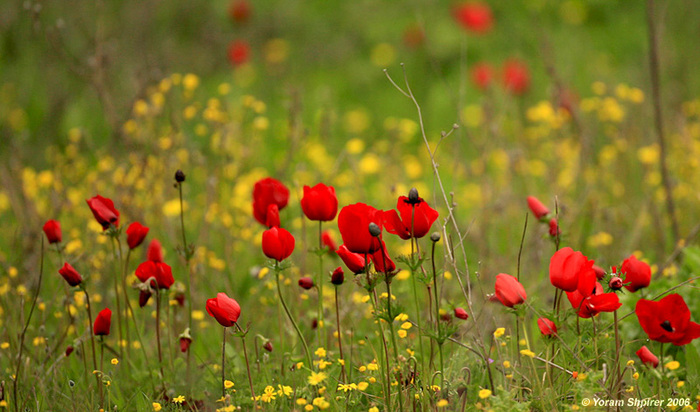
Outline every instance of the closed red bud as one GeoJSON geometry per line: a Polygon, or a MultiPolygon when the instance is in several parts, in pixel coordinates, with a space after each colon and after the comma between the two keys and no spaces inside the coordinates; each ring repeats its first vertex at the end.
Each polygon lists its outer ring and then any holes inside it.
{"type": "Polygon", "coordinates": [[[311,323],[311,326],[313,330],[317,329],[318,325],[318,319],[314,318],[311,323]]]}
{"type": "Polygon", "coordinates": [[[298,282],[299,286],[307,290],[311,289],[314,285],[313,280],[309,277],[303,277],[298,280],[298,282]]]}
{"type": "Polygon", "coordinates": [[[262,248],[265,255],[269,258],[277,260],[278,262],[283,260],[290,256],[294,249],[295,244],[295,240],[292,234],[285,229],[274,227],[263,232],[262,239],[262,248]]]}
{"type": "Polygon", "coordinates": [[[592,267],[595,273],[597,280],[599,281],[603,279],[605,277],[606,273],[604,269],[596,265],[592,265],[594,266],[592,267]]]}
{"type": "Polygon", "coordinates": [[[516,278],[510,275],[502,273],[496,276],[495,291],[495,295],[502,304],[508,307],[512,307],[525,301],[527,297],[524,287],[516,278]]]}
{"type": "Polygon", "coordinates": [[[94,323],[93,331],[95,336],[106,336],[110,334],[111,320],[112,312],[108,307],[99,312],[94,323]]]}
{"type": "Polygon", "coordinates": [[[449,322],[451,320],[451,316],[448,312],[444,312],[440,314],[440,319],[445,322],[449,322]]]}
{"type": "Polygon", "coordinates": [[[275,222],[268,221],[267,215],[270,210],[269,206],[274,204],[277,208],[277,216],[280,210],[287,206],[289,195],[289,190],[282,183],[275,179],[268,177],[255,183],[253,193],[253,214],[257,221],[269,227],[274,227],[269,223],[278,223],[273,226],[279,226],[279,215],[275,222]]]}
{"type": "Polygon", "coordinates": [[[331,236],[330,232],[328,231],[323,231],[321,238],[322,244],[328,249],[330,253],[334,252],[338,248],[336,243],[331,236]]]}
{"type": "Polygon", "coordinates": [[[74,347],[70,345],[68,347],[67,345],[65,352],[65,356],[67,357],[74,351],[74,347]]]}
{"type": "Polygon", "coordinates": [[[506,90],[516,95],[522,95],[528,90],[530,83],[530,74],[527,65],[523,62],[515,59],[511,59],[504,64],[503,73],[503,83],[506,90]]]}
{"type": "Polygon", "coordinates": [[[152,239],[148,246],[147,253],[147,260],[154,262],[163,262],[163,252],[162,247],[160,243],[157,239],[152,239]]]}
{"type": "Polygon", "coordinates": [[[54,220],[48,220],[43,227],[43,230],[50,244],[56,243],[60,243],[62,240],[62,234],[60,225],[58,221],[54,220]]]}
{"type": "Polygon", "coordinates": [[[232,20],[237,23],[243,23],[249,20],[251,13],[251,6],[247,0],[236,0],[231,3],[229,10],[229,15],[232,20]]]}
{"type": "Polygon", "coordinates": [[[271,352],[273,351],[273,346],[271,342],[272,341],[267,341],[263,346],[263,347],[266,351],[271,352]]]}
{"type": "Polygon", "coordinates": [[[642,346],[636,353],[638,357],[639,357],[643,364],[656,368],[659,363],[658,357],[653,354],[646,346],[642,346]]]}
{"type": "Polygon", "coordinates": [[[488,4],[480,2],[466,2],[453,7],[452,12],[453,16],[458,24],[459,24],[466,30],[475,33],[481,34],[489,32],[492,28],[494,23],[494,19],[491,9],[488,4]]]}
{"type": "Polygon", "coordinates": [[[319,183],[313,187],[304,186],[303,190],[304,194],[301,200],[301,205],[303,212],[307,218],[313,221],[329,221],[334,219],[337,213],[338,207],[338,201],[335,192],[334,187],[326,185],[322,183],[319,183]]]}
{"type": "Polygon", "coordinates": [[[538,220],[543,218],[547,216],[550,212],[549,210],[540,200],[533,196],[527,196],[527,202],[529,207],[532,212],[538,220]]]}
{"type": "Polygon", "coordinates": [[[547,336],[557,335],[557,328],[553,321],[546,318],[539,318],[537,321],[538,326],[542,335],[547,336]]]}
{"type": "Polygon", "coordinates": [[[183,337],[182,336],[179,340],[180,345],[180,349],[182,353],[186,353],[188,351],[191,344],[192,340],[191,338],[183,337]]]}
{"type": "Polygon", "coordinates": [[[459,307],[454,309],[454,316],[457,318],[464,320],[468,319],[469,316],[467,312],[463,308],[459,307]]]}
{"type": "Polygon", "coordinates": [[[145,226],[138,222],[134,222],[129,225],[126,231],[127,237],[127,243],[130,249],[134,249],[142,243],[149,231],[149,228],[145,226]]]}
{"type": "Polygon", "coordinates": [[[139,294],[139,305],[140,307],[144,307],[148,302],[152,294],[151,293],[151,292],[141,290],[139,294]]]}
{"type": "Polygon", "coordinates": [[[342,268],[343,267],[337,267],[333,272],[331,278],[331,283],[335,285],[339,285],[343,284],[344,280],[344,272],[342,268]]]}
{"type": "Polygon", "coordinates": [[[549,222],[549,235],[552,237],[560,236],[561,232],[559,228],[557,220],[553,217],[549,222]]]}
{"type": "Polygon", "coordinates": [[[609,284],[610,289],[615,290],[615,291],[620,290],[623,286],[623,280],[619,277],[615,276],[610,279],[609,284]]]}
{"type": "Polygon", "coordinates": [[[184,293],[180,292],[179,292],[175,295],[175,299],[180,307],[184,306],[185,298],[185,297],[184,293]]]}
{"type": "Polygon", "coordinates": [[[82,278],[80,274],[68,263],[64,263],[64,266],[59,270],[59,274],[63,277],[70,286],[78,286],[82,282],[82,278]]]}

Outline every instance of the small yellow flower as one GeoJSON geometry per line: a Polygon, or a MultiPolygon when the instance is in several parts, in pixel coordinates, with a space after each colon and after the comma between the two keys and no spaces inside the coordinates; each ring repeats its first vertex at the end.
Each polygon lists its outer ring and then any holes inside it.
{"type": "Polygon", "coordinates": [[[4,343],[0,344],[0,348],[2,349],[6,349],[10,347],[10,346],[9,342],[2,342],[4,343]]]}
{"type": "Polygon", "coordinates": [[[664,366],[668,369],[672,371],[677,369],[680,367],[680,363],[677,361],[672,361],[670,362],[669,362],[664,366]]]}
{"type": "Polygon", "coordinates": [[[173,400],[174,403],[181,404],[185,401],[185,396],[183,395],[182,395],[175,397],[173,400]]]}
{"type": "Polygon", "coordinates": [[[629,360],[628,359],[627,364],[628,367],[634,365],[634,360],[629,360]]]}
{"type": "Polygon", "coordinates": [[[322,358],[326,357],[327,353],[325,349],[321,347],[319,347],[314,353],[317,357],[322,358]]]}
{"type": "Polygon", "coordinates": [[[412,327],[412,323],[410,322],[404,322],[401,326],[402,329],[406,329],[407,330],[411,328],[412,327]]]}
{"type": "Polygon", "coordinates": [[[299,398],[296,400],[296,404],[300,406],[306,405],[309,402],[305,399],[303,398],[299,398]]]}
{"type": "Polygon", "coordinates": [[[323,372],[315,373],[317,372],[312,371],[310,376],[308,377],[308,381],[310,385],[317,385],[324,381],[327,377],[327,375],[323,372]]]}
{"type": "Polygon", "coordinates": [[[119,361],[117,358],[112,358],[110,362],[111,362],[112,365],[118,365],[119,361]]]}
{"type": "Polygon", "coordinates": [[[367,369],[367,367],[363,365],[359,367],[358,370],[360,372],[365,372],[367,369]]]}
{"type": "Polygon", "coordinates": [[[372,407],[367,411],[370,412],[379,412],[379,409],[376,407],[372,407]]]}
{"type": "Polygon", "coordinates": [[[487,389],[481,389],[478,394],[481,399],[485,399],[491,396],[492,393],[491,390],[487,389]]]}
{"type": "Polygon", "coordinates": [[[302,369],[304,367],[304,363],[303,362],[299,362],[295,365],[295,369],[298,370],[302,369]]]}
{"type": "Polygon", "coordinates": [[[371,363],[367,365],[367,369],[371,371],[376,371],[380,368],[379,367],[377,363],[376,359],[371,362],[371,363]]]}
{"type": "Polygon", "coordinates": [[[529,358],[533,358],[535,357],[535,353],[530,350],[526,349],[524,349],[520,351],[521,355],[531,357],[529,358]]]}
{"type": "Polygon", "coordinates": [[[152,405],[153,411],[160,411],[162,408],[161,404],[157,402],[153,402],[152,405]]]}
{"type": "Polygon", "coordinates": [[[227,389],[233,388],[234,384],[235,383],[229,380],[225,380],[224,383],[224,387],[227,389]]]}
{"type": "Polygon", "coordinates": [[[683,381],[678,381],[676,385],[678,388],[682,388],[685,384],[685,382],[683,381]]]}
{"type": "Polygon", "coordinates": [[[367,389],[369,385],[367,382],[362,381],[357,384],[357,388],[361,391],[363,391],[367,389]]]}
{"type": "Polygon", "coordinates": [[[370,383],[374,383],[376,382],[376,378],[375,377],[371,377],[368,379],[370,383]]]}
{"type": "Polygon", "coordinates": [[[637,380],[639,377],[639,373],[636,372],[632,375],[633,379],[637,380]]]}
{"type": "Polygon", "coordinates": [[[502,328],[498,328],[493,332],[493,336],[496,338],[499,338],[505,334],[505,328],[501,327],[502,328]]]}
{"type": "Polygon", "coordinates": [[[323,360],[319,360],[317,363],[318,367],[322,370],[326,368],[329,365],[333,363],[328,361],[323,360]]]}
{"type": "Polygon", "coordinates": [[[339,359],[337,360],[338,364],[339,364],[343,366],[345,365],[345,360],[343,359],[339,359]]]}
{"type": "Polygon", "coordinates": [[[626,389],[626,392],[630,393],[634,391],[634,386],[630,386],[630,387],[626,389]]]}
{"type": "Polygon", "coordinates": [[[506,369],[511,367],[511,365],[509,361],[504,361],[503,363],[503,367],[506,368],[506,369]]]}
{"type": "Polygon", "coordinates": [[[401,339],[406,338],[407,334],[406,330],[402,329],[401,328],[398,332],[397,330],[397,334],[401,339]]]}
{"type": "Polygon", "coordinates": [[[312,406],[314,405],[308,404],[303,408],[307,411],[312,411],[314,407],[312,406]]]}
{"type": "Polygon", "coordinates": [[[440,407],[445,407],[449,405],[449,403],[446,399],[442,399],[437,402],[437,407],[442,408],[440,407]]]}

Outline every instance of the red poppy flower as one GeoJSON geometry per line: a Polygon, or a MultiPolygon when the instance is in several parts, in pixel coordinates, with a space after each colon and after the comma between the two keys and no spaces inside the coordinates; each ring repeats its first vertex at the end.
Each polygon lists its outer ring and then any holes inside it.
{"type": "Polygon", "coordinates": [[[254,187],[253,194],[253,212],[254,216],[260,223],[269,227],[279,227],[279,216],[278,212],[283,209],[287,205],[289,197],[289,191],[282,183],[275,179],[268,177],[257,182],[254,187]],[[272,210],[277,215],[276,222],[269,222],[267,214],[272,210]]]}
{"type": "Polygon", "coordinates": [[[219,322],[223,327],[231,327],[236,323],[240,315],[241,309],[237,301],[229,297],[224,293],[218,293],[216,298],[208,299],[206,303],[206,311],[219,322]]]}
{"type": "Polygon", "coordinates": [[[231,3],[229,10],[229,15],[232,20],[237,23],[244,23],[248,21],[250,17],[251,13],[251,6],[247,0],[236,0],[231,3]]]}
{"type": "Polygon", "coordinates": [[[138,266],[135,272],[136,277],[142,282],[146,282],[148,279],[153,278],[151,281],[151,288],[168,289],[174,284],[174,280],[171,267],[166,263],[147,260],[138,266]]]}
{"type": "Polygon", "coordinates": [[[590,260],[580,252],[574,251],[569,247],[561,249],[554,254],[551,259],[549,268],[550,280],[553,286],[571,293],[576,289],[583,290],[587,297],[595,286],[596,277],[595,272],[592,268],[594,261],[590,260]]]}
{"type": "Polygon", "coordinates": [[[328,248],[329,252],[333,252],[338,248],[329,231],[323,231],[322,233],[321,240],[322,244],[327,248],[328,248]]]}
{"type": "Polygon", "coordinates": [[[464,320],[468,319],[469,316],[467,312],[463,308],[459,307],[454,309],[454,316],[457,318],[464,320]]]}
{"type": "Polygon", "coordinates": [[[246,41],[242,40],[234,40],[229,45],[227,54],[230,62],[233,66],[239,66],[245,63],[249,60],[250,56],[250,46],[246,41]]]}
{"type": "Polygon", "coordinates": [[[515,59],[511,59],[504,64],[503,77],[504,86],[506,90],[516,95],[521,95],[528,91],[530,81],[530,77],[527,65],[523,62],[515,59]]]}
{"type": "Polygon", "coordinates": [[[114,207],[114,203],[111,199],[96,195],[86,201],[94,216],[98,223],[102,226],[103,230],[108,229],[112,225],[118,228],[119,224],[119,211],[114,207]]]}
{"type": "Polygon", "coordinates": [[[653,354],[646,346],[642,346],[637,352],[636,350],[636,355],[639,357],[643,364],[656,368],[659,363],[658,357],[653,354]]]}
{"type": "Polygon", "coordinates": [[[658,301],[653,301],[641,299],[637,302],[635,311],[642,328],[652,340],[664,343],[670,342],[677,346],[681,346],[690,343],[692,340],[700,337],[700,324],[690,321],[690,312],[687,305],[682,297],[677,294],[671,294],[658,301]]]}
{"type": "Polygon", "coordinates": [[[378,237],[372,236],[369,231],[369,223],[375,223],[381,230],[383,219],[383,212],[363,203],[358,203],[341,208],[338,218],[338,226],[344,243],[348,250],[354,253],[371,254],[380,249],[381,245],[378,237]]]}
{"type": "Polygon", "coordinates": [[[303,277],[298,280],[298,282],[299,286],[304,289],[307,290],[311,290],[309,289],[313,288],[314,284],[313,280],[309,277],[303,277]]]}
{"type": "Polygon", "coordinates": [[[561,233],[557,220],[555,218],[551,218],[549,222],[549,234],[551,237],[555,237],[560,235],[561,233]]]}
{"type": "Polygon", "coordinates": [[[344,283],[344,272],[342,268],[343,267],[338,267],[332,272],[331,279],[331,283],[335,285],[340,285],[344,283]]]}
{"type": "Polygon", "coordinates": [[[493,26],[493,17],[491,9],[487,4],[479,2],[468,2],[455,6],[453,9],[453,15],[457,22],[465,29],[472,32],[482,34],[490,31],[493,26]]]}
{"type": "Polygon", "coordinates": [[[601,312],[613,312],[621,306],[618,295],[614,292],[608,293],[603,293],[603,288],[600,283],[596,282],[594,288],[589,292],[582,291],[579,289],[572,292],[566,292],[567,296],[572,306],[577,313],[579,317],[585,318],[589,318],[594,316],[601,312]]]}
{"type": "Polygon", "coordinates": [[[537,219],[540,220],[550,214],[550,211],[540,200],[533,196],[528,196],[527,199],[528,206],[537,219]]]}
{"type": "Polygon", "coordinates": [[[354,274],[364,273],[366,264],[364,254],[361,254],[350,252],[347,247],[343,244],[336,251],[337,255],[342,259],[345,264],[354,274]]]}
{"type": "Polygon", "coordinates": [[[304,213],[307,218],[313,221],[330,221],[334,219],[337,213],[338,201],[333,186],[327,186],[321,182],[313,187],[305,186],[303,187],[304,194],[301,200],[301,206],[304,213]]]}
{"type": "Polygon", "coordinates": [[[511,307],[524,302],[527,298],[525,290],[522,284],[514,277],[507,274],[502,273],[497,275],[495,285],[495,294],[498,299],[504,306],[511,307]]]}
{"type": "Polygon", "coordinates": [[[620,269],[621,273],[625,275],[624,281],[625,285],[625,288],[631,292],[634,292],[642,288],[649,286],[651,279],[651,267],[646,263],[637,259],[634,255],[632,255],[623,262],[620,269]]]}
{"type": "Polygon", "coordinates": [[[152,239],[148,246],[147,253],[147,260],[155,262],[163,262],[163,252],[162,247],[160,243],[157,239],[152,239]]]}
{"type": "Polygon", "coordinates": [[[405,196],[400,196],[397,203],[398,214],[395,210],[391,210],[383,212],[383,222],[386,229],[389,233],[396,234],[402,239],[406,240],[411,238],[412,229],[414,238],[423,238],[430,230],[432,225],[438,216],[438,212],[429,206],[422,198],[418,197],[416,201],[412,202],[405,196]]]}
{"type": "Polygon", "coordinates": [[[82,282],[82,278],[80,274],[68,263],[64,263],[63,268],[59,269],[59,273],[67,282],[71,286],[78,286],[82,282]]]}
{"type": "Polygon", "coordinates": [[[58,221],[54,220],[48,220],[43,227],[43,230],[48,240],[49,244],[58,243],[62,242],[62,234],[60,225],[58,221]]]}
{"type": "Polygon", "coordinates": [[[557,328],[554,322],[546,318],[539,318],[537,321],[538,327],[542,335],[547,336],[557,335],[557,328]]]}
{"type": "Polygon", "coordinates": [[[376,272],[391,273],[395,271],[396,267],[395,263],[391,260],[386,249],[386,246],[382,240],[382,248],[373,253],[370,258],[373,261],[376,272]]]}
{"type": "Polygon", "coordinates": [[[185,337],[184,336],[179,338],[180,349],[182,353],[186,353],[188,350],[191,344],[192,340],[191,338],[185,337]]]}
{"type": "Polygon", "coordinates": [[[108,307],[99,312],[95,320],[93,329],[94,335],[99,336],[105,336],[110,334],[111,320],[112,312],[108,307]]]}
{"type": "Polygon", "coordinates": [[[274,227],[263,232],[262,239],[262,246],[264,254],[269,258],[281,261],[290,256],[294,249],[295,243],[295,239],[292,234],[285,229],[274,227]]]}
{"type": "Polygon", "coordinates": [[[494,77],[494,71],[492,67],[488,63],[483,62],[475,64],[471,71],[471,79],[474,84],[478,89],[482,90],[486,90],[492,84],[494,77]]]}
{"type": "Polygon", "coordinates": [[[142,243],[149,231],[149,228],[145,226],[138,222],[134,222],[129,225],[126,231],[127,237],[127,243],[130,249],[134,249],[142,243]]]}

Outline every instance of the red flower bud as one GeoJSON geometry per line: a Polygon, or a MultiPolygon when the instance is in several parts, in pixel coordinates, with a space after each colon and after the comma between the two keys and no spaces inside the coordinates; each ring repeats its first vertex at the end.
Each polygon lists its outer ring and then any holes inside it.
{"type": "Polygon", "coordinates": [[[335,192],[334,187],[326,185],[322,183],[318,183],[315,187],[303,186],[304,195],[301,201],[301,206],[304,213],[307,218],[313,221],[330,221],[334,219],[337,213],[338,205],[338,201],[335,192]]]}
{"type": "Polygon", "coordinates": [[[244,23],[248,21],[250,17],[251,13],[251,6],[247,0],[236,0],[231,3],[229,10],[229,15],[232,20],[237,23],[244,23]]]}
{"type": "Polygon", "coordinates": [[[527,196],[527,202],[530,209],[537,219],[540,220],[546,216],[551,212],[549,210],[540,200],[533,196],[527,196]]]}
{"type": "Polygon", "coordinates": [[[646,346],[642,346],[637,352],[636,350],[636,355],[639,357],[643,364],[656,368],[659,364],[659,360],[646,346]]]}
{"type": "Polygon", "coordinates": [[[306,290],[313,288],[314,284],[313,280],[309,277],[303,277],[298,280],[298,282],[299,286],[306,290]]]}
{"type": "Polygon", "coordinates": [[[48,220],[43,227],[43,230],[50,244],[56,243],[60,243],[62,240],[62,234],[60,225],[58,221],[54,220],[48,220]]]}
{"type": "Polygon", "coordinates": [[[459,25],[460,25],[466,30],[474,33],[481,34],[487,33],[492,29],[494,22],[492,12],[488,4],[479,2],[467,2],[454,7],[452,11],[453,16],[459,25]]]}
{"type": "Polygon", "coordinates": [[[542,335],[547,336],[557,335],[557,328],[554,322],[546,318],[539,318],[537,321],[538,326],[542,335]]]}
{"type": "Polygon", "coordinates": [[[67,282],[71,286],[77,286],[82,283],[82,278],[80,274],[68,263],[64,263],[63,268],[59,269],[59,273],[67,282]]]}
{"type": "Polygon", "coordinates": [[[129,225],[126,231],[127,237],[127,243],[130,249],[134,249],[142,243],[149,231],[149,228],[144,226],[138,222],[134,222],[129,225]]]}
{"type": "Polygon", "coordinates": [[[70,345],[66,347],[65,354],[66,357],[70,356],[70,354],[74,351],[74,347],[70,345]]]}
{"type": "Polygon", "coordinates": [[[552,237],[560,236],[561,232],[559,228],[557,220],[555,218],[551,218],[549,222],[549,235],[552,237]]]}
{"type": "Polygon", "coordinates": [[[247,62],[250,58],[250,47],[248,43],[244,40],[235,40],[230,43],[228,50],[228,56],[230,63],[234,66],[239,66],[247,62]]]}
{"type": "Polygon", "coordinates": [[[152,239],[148,246],[147,253],[147,260],[154,262],[163,262],[163,252],[162,247],[160,243],[157,239],[152,239]]]}
{"type": "Polygon", "coordinates": [[[152,294],[151,292],[141,290],[139,294],[139,305],[140,307],[144,307],[148,302],[152,294]]]}
{"type": "Polygon", "coordinates": [[[524,287],[516,278],[510,275],[502,273],[496,276],[495,292],[496,296],[502,304],[508,307],[512,307],[525,301],[527,297],[524,287]]]}
{"type": "Polygon", "coordinates": [[[597,280],[599,281],[603,279],[605,277],[606,273],[604,269],[596,265],[593,265],[592,269],[594,270],[597,280]]]}
{"type": "Polygon", "coordinates": [[[464,320],[468,319],[469,316],[465,309],[459,307],[454,309],[454,316],[457,318],[464,320]]]}
{"type": "Polygon", "coordinates": [[[112,312],[108,307],[99,312],[95,320],[93,330],[95,336],[106,336],[110,334],[111,318],[112,312]]]}
{"type": "MultiPolygon", "coordinates": [[[[277,206],[277,214],[287,205],[289,196],[289,190],[282,183],[275,179],[268,177],[255,183],[253,194],[253,213],[256,220],[262,224],[272,228],[267,219],[267,214],[269,210],[269,206],[273,204],[277,206]]],[[[275,226],[279,226],[279,216],[277,221],[275,226]]]]}
{"type": "Polygon", "coordinates": [[[188,351],[192,341],[192,339],[187,337],[180,337],[179,341],[180,345],[180,349],[182,353],[186,353],[188,351]]]}
{"type": "Polygon", "coordinates": [[[340,285],[344,283],[344,272],[342,268],[343,267],[337,267],[333,272],[331,276],[331,283],[335,285],[340,285]]]}
{"type": "Polygon", "coordinates": [[[240,315],[241,309],[237,301],[229,297],[224,293],[218,293],[216,298],[208,299],[206,303],[206,311],[219,322],[222,326],[227,327],[233,326],[237,321],[240,315]]]}
{"type": "Polygon", "coordinates": [[[610,289],[611,289],[615,291],[620,290],[623,286],[623,280],[619,277],[615,276],[610,279],[609,284],[610,289]]]}
{"type": "Polygon", "coordinates": [[[492,84],[494,76],[494,70],[488,63],[482,62],[483,63],[478,63],[472,68],[471,73],[471,79],[477,89],[481,90],[485,90],[492,84]]]}
{"type": "Polygon", "coordinates": [[[112,225],[118,228],[119,224],[119,211],[114,207],[114,203],[111,199],[96,195],[86,201],[94,216],[98,223],[102,226],[103,230],[108,229],[112,225]]]}
{"type": "Polygon", "coordinates": [[[294,249],[295,244],[295,240],[292,234],[285,229],[274,227],[263,232],[262,239],[262,248],[265,255],[269,258],[277,260],[279,262],[290,256],[294,249]]]}
{"type": "Polygon", "coordinates": [[[527,65],[523,62],[515,59],[511,59],[505,63],[503,71],[503,80],[506,90],[516,95],[521,95],[528,91],[530,83],[530,77],[527,65]]]}
{"type": "Polygon", "coordinates": [[[271,342],[271,341],[267,340],[263,346],[263,347],[266,351],[271,352],[273,351],[273,346],[271,342]]]}
{"type": "Polygon", "coordinates": [[[329,231],[323,231],[321,238],[322,244],[328,249],[330,253],[334,252],[338,248],[329,231]]]}

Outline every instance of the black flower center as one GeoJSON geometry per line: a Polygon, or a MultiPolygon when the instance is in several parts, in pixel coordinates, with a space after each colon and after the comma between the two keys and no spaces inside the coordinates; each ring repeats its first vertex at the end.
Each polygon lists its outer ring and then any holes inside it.
{"type": "Polygon", "coordinates": [[[665,319],[660,325],[663,329],[669,332],[674,332],[674,328],[671,325],[670,321],[666,320],[665,319]]]}

